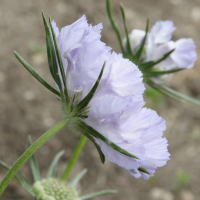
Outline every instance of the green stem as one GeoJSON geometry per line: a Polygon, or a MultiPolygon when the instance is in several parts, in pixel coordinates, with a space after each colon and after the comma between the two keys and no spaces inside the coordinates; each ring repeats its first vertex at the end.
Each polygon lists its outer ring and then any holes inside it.
{"type": "Polygon", "coordinates": [[[47,141],[52,137],[60,130],[64,127],[69,124],[69,120],[63,119],[46,132],[37,140],[24,152],[16,162],[10,169],[0,184],[0,197],[8,185],[9,183],[16,174],[21,167],[31,156],[34,152],[38,149],[47,141]]]}
{"type": "Polygon", "coordinates": [[[83,148],[85,143],[87,139],[87,137],[86,137],[83,135],[82,135],[76,148],[73,155],[70,160],[61,178],[61,180],[65,181],[68,177],[72,169],[80,154],[82,149],[83,148]]]}

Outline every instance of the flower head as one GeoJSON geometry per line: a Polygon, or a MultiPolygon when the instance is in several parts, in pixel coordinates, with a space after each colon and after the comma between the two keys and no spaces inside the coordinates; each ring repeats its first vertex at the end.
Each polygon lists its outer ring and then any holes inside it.
{"type": "Polygon", "coordinates": [[[68,184],[63,181],[59,180],[60,179],[50,177],[50,178],[40,180],[40,181],[35,182],[33,186],[33,190],[38,200],[80,200],[78,193],[75,189],[68,184]]]}
{"type": "MultiPolygon", "coordinates": [[[[93,98],[88,101],[86,106],[77,112],[73,117],[78,117],[91,128],[84,132],[94,142],[98,145],[103,153],[110,161],[115,163],[124,168],[129,172],[136,177],[142,176],[147,179],[154,174],[156,168],[165,165],[170,155],[167,149],[167,140],[162,137],[165,126],[165,121],[158,116],[155,111],[144,108],[143,93],[145,89],[142,78],[142,74],[136,65],[127,59],[124,59],[121,54],[111,53],[111,48],[106,46],[100,39],[101,37],[100,33],[102,28],[101,24],[94,26],[88,24],[85,15],[71,25],[62,28],[60,33],[54,21],[52,23],[56,35],[58,46],[63,64],[66,85],[70,101],[71,108],[70,112],[74,113],[78,104],[86,100],[97,82],[99,87],[91,94],[93,98]],[[135,156],[134,159],[117,150],[118,147],[135,156]],[[89,136],[91,130],[95,130],[102,136],[96,138],[94,134],[89,136]],[[103,69],[103,74],[99,82],[97,80],[103,69]],[[142,169],[149,170],[147,175],[142,169]],[[102,69],[103,63],[106,61],[105,67],[102,69]]],[[[137,42],[134,46],[138,46],[137,42]]],[[[60,73],[60,80],[62,78],[60,73]]]]}
{"type": "MultiPolygon", "coordinates": [[[[162,20],[156,22],[153,26],[151,30],[147,35],[147,37],[142,55],[140,60],[140,64],[151,62],[155,62],[154,66],[150,69],[153,71],[164,71],[178,69],[185,69],[185,68],[189,69],[193,67],[195,62],[197,59],[197,54],[195,50],[196,47],[194,42],[191,38],[187,39],[183,38],[176,41],[171,40],[172,34],[176,29],[172,21],[160,21],[162,20]],[[167,57],[163,58],[168,52],[169,54],[167,57]],[[162,61],[156,62],[161,59],[162,61]]],[[[145,31],[134,29],[129,35],[130,43],[133,54],[136,54],[137,50],[141,47],[142,42],[145,36],[145,31]]],[[[161,83],[167,78],[169,78],[169,74],[155,77],[150,77],[155,81],[161,83]]],[[[124,39],[124,46],[126,46],[126,39],[124,39]]]]}

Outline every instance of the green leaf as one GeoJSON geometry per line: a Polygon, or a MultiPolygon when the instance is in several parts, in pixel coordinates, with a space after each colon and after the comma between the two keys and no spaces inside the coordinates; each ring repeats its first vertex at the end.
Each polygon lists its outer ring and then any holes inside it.
{"type": "Polygon", "coordinates": [[[85,169],[83,170],[76,175],[74,179],[70,182],[70,187],[71,185],[74,189],[76,187],[78,183],[83,177],[87,172],[87,169],[85,169]]]}
{"type": "Polygon", "coordinates": [[[166,91],[161,88],[159,84],[153,83],[155,82],[148,80],[150,79],[144,79],[149,81],[144,81],[148,83],[147,84],[162,94],[163,94],[171,98],[181,102],[184,102],[183,99],[181,99],[166,91]]]}
{"type": "Polygon", "coordinates": [[[142,55],[142,54],[145,44],[147,37],[149,26],[149,19],[147,19],[146,29],[145,32],[145,36],[140,47],[136,53],[134,57],[135,64],[138,65],[138,63],[142,55]]]}
{"type": "Polygon", "coordinates": [[[92,141],[96,148],[99,154],[102,164],[106,163],[105,162],[105,157],[102,151],[101,150],[100,146],[96,143],[95,139],[89,134],[88,135],[86,131],[85,133],[83,129],[82,132],[88,139],[92,141]]]}
{"type": "Polygon", "coordinates": [[[47,83],[34,69],[21,57],[18,53],[14,51],[14,54],[19,61],[32,75],[43,85],[49,90],[55,94],[60,97],[60,93],[47,83]]]}
{"type": "Polygon", "coordinates": [[[144,63],[139,63],[139,67],[142,72],[146,70],[147,69],[151,68],[162,61],[166,59],[175,49],[172,50],[163,55],[163,57],[162,57],[156,61],[151,61],[144,63]]]}
{"type": "Polygon", "coordinates": [[[83,134],[86,132],[92,136],[101,140],[106,143],[106,144],[114,149],[119,152],[125,155],[133,158],[141,160],[139,158],[135,156],[123,149],[119,147],[119,146],[112,142],[97,131],[91,127],[89,126],[83,121],[79,118],[78,117],[74,117],[73,119],[72,117],[72,124],[74,124],[74,128],[81,132],[82,133],[83,131],[83,134]]]}
{"type": "Polygon", "coordinates": [[[145,79],[147,83],[148,84],[152,87],[156,89],[158,91],[164,94],[169,97],[182,102],[184,101],[188,101],[189,102],[200,106],[200,101],[193,98],[187,96],[181,93],[174,90],[163,85],[160,85],[155,83],[149,79],[145,79]]]}
{"type": "Polygon", "coordinates": [[[64,89],[65,99],[67,102],[68,106],[70,106],[70,101],[67,90],[66,83],[66,78],[64,70],[63,64],[60,53],[58,46],[56,36],[53,28],[52,26],[51,19],[49,16],[49,22],[51,30],[52,36],[53,36],[53,40],[55,48],[57,58],[59,66],[59,68],[61,73],[64,89]]]}
{"type": "Polygon", "coordinates": [[[183,67],[182,69],[178,69],[163,71],[144,71],[143,74],[145,76],[155,76],[167,74],[173,73],[183,70],[183,67]]]}
{"type": "Polygon", "coordinates": [[[126,53],[123,47],[121,36],[119,29],[113,16],[110,3],[110,0],[108,0],[106,1],[107,11],[108,15],[113,28],[117,36],[118,40],[120,44],[121,50],[123,55],[127,54],[126,53]]]}
{"type": "Polygon", "coordinates": [[[126,18],[124,8],[122,4],[121,3],[120,7],[123,19],[123,21],[126,37],[126,44],[128,53],[130,57],[130,60],[132,58],[133,60],[133,55],[130,42],[129,35],[126,23],[126,18]]]}
{"type": "Polygon", "coordinates": [[[138,168],[138,171],[145,173],[150,175],[150,172],[145,168],[141,166],[141,167],[138,168]]]}
{"type": "Polygon", "coordinates": [[[52,177],[56,177],[56,170],[57,164],[59,160],[63,155],[64,154],[64,150],[62,151],[60,151],[54,158],[50,166],[47,174],[47,178],[52,177]]]}
{"type": "Polygon", "coordinates": [[[145,72],[144,71],[149,68],[154,66],[154,61],[148,61],[150,62],[140,63],[139,62],[138,67],[141,71],[145,72]]]}
{"type": "MultiPolygon", "coordinates": [[[[41,180],[40,172],[38,166],[37,162],[35,158],[34,154],[33,154],[30,159],[30,163],[33,176],[35,182],[41,180]]],[[[29,148],[32,144],[31,136],[28,136],[28,146],[29,148]]]]}
{"type": "MultiPolygon", "coordinates": [[[[24,177],[24,179],[18,174],[16,174],[15,177],[23,188],[33,197],[35,197],[35,195],[33,191],[32,192],[32,187],[24,177]]],[[[10,167],[4,163],[4,162],[0,160],[0,165],[5,169],[8,171],[10,170],[10,167]]]]}
{"type": "Polygon", "coordinates": [[[102,77],[106,62],[107,61],[105,61],[102,68],[98,78],[96,82],[93,87],[85,98],[74,107],[72,112],[74,112],[74,116],[75,116],[88,105],[90,101],[93,97],[99,85],[100,81],[102,77]]]}
{"type": "Polygon", "coordinates": [[[80,196],[81,200],[84,200],[92,198],[103,195],[112,194],[114,194],[118,192],[115,190],[103,190],[98,192],[97,192],[82,196],[81,198],[80,196]]]}
{"type": "Polygon", "coordinates": [[[52,37],[51,32],[48,25],[43,12],[42,11],[42,15],[45,29],[46,35],[46,41],[47,53],[49,68],[52,76],[54,80],[58,86],[60,90],[61,91],[62,91],[62,87],[61,82],[59,75],[58,69],[56,56],[55,52],[54,45],[52,37]]]}

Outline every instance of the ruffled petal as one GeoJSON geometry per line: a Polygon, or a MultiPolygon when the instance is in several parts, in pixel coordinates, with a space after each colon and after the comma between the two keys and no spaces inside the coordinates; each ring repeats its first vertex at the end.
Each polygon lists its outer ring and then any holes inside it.
{"type": "Polygon", "coordinates": [[[175,47],[175,50],[170,56],[177,66],[177,67],[182,68],[187,68],[189,69],[193,67],[195,62],[197,59],[197,54],[195,50],[196,48],[194,41],[190,38],[188,39],[182,38],[184,39],[180,39],[173,44],[173,42],[170,43],[170,47],[172,48],[175,47]]]}

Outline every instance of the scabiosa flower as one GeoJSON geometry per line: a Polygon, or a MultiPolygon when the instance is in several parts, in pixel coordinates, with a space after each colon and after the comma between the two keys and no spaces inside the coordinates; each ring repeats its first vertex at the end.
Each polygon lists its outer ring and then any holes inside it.
{"type": "MultiPolygon", "coordinates": [[[[151,30],[148,34],[145,46],[145,50],[141,58],[142,59],[141,63],[152,61],[156,61],[160,59],[167,53],[174,49],[174,51],[165,59],[163,61],[156,64],[153,69],[154,70],[156,69],[164,71],[173,69],[178,68],[187,68],[189,69],[193,67],[195,62],[197,59],[197,54],[195,50],[196,46],[192,38],[186,39],[184,38],[174,42],[171,40],[172,34],[176,29],[172,21],[162,21],[160,20],[155,23],[151,30]]],[[[132,50],[133,53],[140,47],[145,35],[145,31],[136,29],[131,32],[129,36],[132,50]]],[[[126,45],[126,39],[124,39],[124,45],[126,45]]]]}
{"type": "MultiPolygon", "coordinates": [[[[55,33],[64,69],[66,86],[70,101],[70,112],[65,113],[74,117],[79,117],[88,127],[92,127],[92,130],[97,131],[105,138],[103,141],[102,137],[96,137],[90,134],[91,129],[89,128],[85,132],[79,128],[78,130],[87,136],[100,147],[102,152],[110,161],[115,163],[124,168],[134,176],[138,178],[142,175],[146,179],[153,175],[156,168],[165,165],[170,155],[167,149],[167,140],[162,137],[165,126],[164,120],[157,116],[156,112],[149,109],[143,108],[144,104],[143,98],[144,86],[142,82],[142,74],[136,65],[127,59],[124,59],[121,54],[111,53],[111,48],[106,46],[100,39],[101,37],[100,33],[102,28],[101,24],[94,26],[88,25],[85,15],[72,24],[61,29],[60,33],[54,21],[51,22],[55,33]],[[77,113],[75,108],[79,105],[86,99],[97,82],[99,84],[97,89],[92,93],[92,97],[84,107],[77,113]],[[136,157],[130,157],[119,151],[110,144],[111,142],[128,152],[136,157]],[[97,79],[102,72],[103,74],[100,80],[96,82],[97,79]],[[101,67],[106,60],[105,67],[101,67]],[[110,141],[106,143],[106,138],[110,141]]],[[[61,72],[59,71],[60,80],[62,79],[61,72]]],[[[73,128],[77,130],[76,123],[73,128]]]]}

